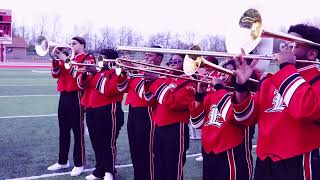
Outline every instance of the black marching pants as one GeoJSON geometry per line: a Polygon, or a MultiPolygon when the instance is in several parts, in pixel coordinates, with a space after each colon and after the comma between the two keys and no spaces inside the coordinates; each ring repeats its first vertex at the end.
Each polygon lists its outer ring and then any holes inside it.
{"type": "Polygon", "coordinates": [[[66,164],[68,160],[68,157],[70,145],[70,132],[72,129],[74,136],[74,150],[73,155],[74,161],[74,165],[78,167],[85,165],[85,154],[84,131],[84,115],[83,110],[80,104],[80,101],[83,94],[79,91],[74,91],[70,92],[61,92],[60,95],[58,111],[59,127],[59,159],[58,164],[66,164]]]}
{"type": "Polygon", "coordinates": [[[121,102],[116,102],[118,103],[113,103],[108,105],[96,108],[86,108],[86,117],[89,134],[92,146],[95,153],[96,163],[95,169],[92,174],[99,178],[103,178],[106,171],[114,175],[115,175],[116,171],[115,167],[116,153],[116,140],[119,134],[119,132],[124,122],[124,116],[123,111],[121,106],[121,102]]]}
{"type": "Polygon", "coordinates": [[[255,170],[254,180],[312,180],[320,180],[320,162],[319,149],[316,149],[311,152],[307,153],[287,159],[274,162],[268,157],[263,160],[257,157],[255,170]]]}
{"type": "Polygon", "coordinates": [[[153,158],[153,146],[154,128],[154,124],[151,119],[151,107],[133,107],[129,106],[129,112],[127,126],[128,135],[131,157],[132,161],[134,170],[134,180],[150,180],[154,179],[153,176],[154,169],[153,158]]]}
{"type": "Polygon", "coordinates": [[[183,166],[186,160],[186,152],[189,147],[189,131],[188,124],[182,122],[159,127],[157,124],[155,128],[154,147],[154,156],[155,168],[154,166],[155,174],[155,180],[183,180],[183,166]]]}
{"type": "Polygon", "coordinates": [[[247,149],[244,142],[236,147],[220,153],[218,155],[211,151],[208,155],[203,149],[203,180],[252,180],[252,170],[251,161],[250,157],[246,157],[246,152],[251,150],[247,149]]]}

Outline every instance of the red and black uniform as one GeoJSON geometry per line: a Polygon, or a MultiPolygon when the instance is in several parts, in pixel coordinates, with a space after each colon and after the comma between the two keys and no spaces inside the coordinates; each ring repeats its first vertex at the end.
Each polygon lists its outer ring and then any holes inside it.
{"type": "MultiPolygon", "coordinates": [[[[52,77],[58,79],[57,84],[57,89],[60,93],[59,105],[58,108],[59,130],[59,164],[66,164],[68,160],[69,149],[70,145],[70,130],[72,129],[74,136],[74,154],[73,152],[74,163],[77,167],[85,165],[85,151],[84,136],[83,134],[84,130],[84,126],[83,122],[84,118],[84,113],[80,104],[82,93],[80,89],[77,85],[76,78],[81,73],[77,72],[78,66],[74,66],[70,69],[65,69],[63,61],[59,61],[57,64],[53,64],[52,71],[52,77]]],[[[82,53],[75,56],[74,61],[81,63],[87,63],[94,64],[95,60],[93,56],[85,53],[82,53]]]]}
{"type": "Polygon", "coordinates": [[[319,172],[320,165],[319,154],[316,149],[320,148],[320,128],[319,124],[320,116],[319,106],[320,98],[319,92],[320,88],[320,72],[314,64],[297,70],[294,66],[289,64],[281,68],[278,72],[273,75],[270,74],[262,81],[261,86],[254,96],[250,95],[244,101],[239,104],[234,104],[234,115],[237,123],[247,125],[258,123],[258,127],[259,131],[258,135],[257,154],[257,160],[255,172],[255,179],[294,179],[320,179],[319,172]]]}
{"type": "Polygon", "coordinates": [[[150,84],[150,83],[145,84],[145,98],[153,104],[153,108],[152,119],[155,123],[154,149],[155,165],[155,180],[178,180],[183,179],[183,168],[186,158],[186,152],[189,146],[189,132],[188,125],[190,113],[188,108],[190,103],[194,100],[194,94],[195,90],[194,83],[183,79],[178,79],[169,77],[167,78],[159,78],[150,84]]]}
{"type": "Polygon", "coordinates": [[[243,180],[250,180],[252,177],[252,160],[250,146],[249,131],[249,127],[242,128],[234,126],[231,122],[233,116],[231,100],[231,93],[223,85],[219,84],[207,92],[203,100],[196,100],[201,104],[197,107],[195,107],[195,102],[192,102],[190,106],[191,123],[194,128],[202,128],[203,164],[203,180],[225,179],[236,180],[234,179],[243,180]]]}
{"type": "Polygon", "coordinates": [[[82,74],[78,77],[77,82],[79,87],[84,90],[84,95],[80,103],[86,108],[86,117],[89,134],[93,149],[95,153],[96,163],[96,168],[92,174],[99,178],[103,178],[106,172],[115,175],[116,171],[115,167],[116,153],[116,140],[120,130],[124,122],[124,115],[121,104],[123,97],[123,93],[118,91],[117,84],[117,76],[114,69],[110,70],[104,67],[101,71],[93,75],[82,74]]]}
{"type": "Polygon", "coordinates": [[[134,171],[134,180],[152,180],[154,175],[153,160],[153,147],[154,125],[153,121],[151,119],[151,115],[152,111],[143,97],[144,87],[144,81],[143,74],[134,73],[126,78],[118,78],[118,87],[120,91],[127,92],[126,103],[124,104],[129,105],[129,112],[128,117],[127,128],[131,157],[133,165],[134,171]]]}

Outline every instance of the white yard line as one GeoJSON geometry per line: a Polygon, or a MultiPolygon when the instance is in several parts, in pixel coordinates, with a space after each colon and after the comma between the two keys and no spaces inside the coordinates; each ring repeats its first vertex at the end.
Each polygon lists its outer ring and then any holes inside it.
{"type": "Polygon", "coordinates": [[[49,87],[53,86],[57,86],[55,84],[49,85],[33,85],[27,84],[29,85],[24,84],[20,85],[14,84],[12,85],[0,85],[0,87],[34,87],[45,86],[49,87]]]}
{"type": "Polygon", "coordinates": [[[51,78],[40,78],[42,79],[36,78],[1,78],[0,80],[38,80],[36,81],[41,80],[54,80],[51,78]]]}
{"type": "MultiPolygon", "coordinates": [[[[57,116],[57,114],[44,114],[40,115],[28,115],[12,116],[0,116],[0,119],[8,119],[23,118],[33,118],[44,117],[48,117],[57,116]]],[[[128,110],[123,110],[124,113],[128,113],[128,110]]]]}
{"type": "Polygon", "coordinates": [[[14,116],[0,116],[0,119],[7,119],[22,118],[31,118],[44,117],[48,117],[57,116],[57,114],[47,114],[43,115],[28,115],[14,116]]]}
{"type": "Polygon", "coordinates": [[[53,94],[49,95],[51,94],[46,95],[42,94],[43,95],[14,95],[0,96],[0,98],[9,98],[13,97],[11,98],[22,97],[39,97],[54,96],[59,96],[59,94],[53,94]]]}
{"type": "MultiPolygon", "coordinates": [[[[5,179],[8,180],[28,180],[44,178],[52,177],[57,176],[65,175],[69,175],[71,171],[69,172],[55,173],[39,175],[39,176],[22,177],[21,178],[5,179]]],[[[116,165],[116,168],[124,168],[130,167],[134,166],[131,164],[126,164],[124,165],[116,165]]],[[[201,155],[201,153],[199,153],[195,154],[187,155],[187,158],[192,157],[193,157],[201,155]]],[[[86,169],[82,172],[90,172],[94,170],[94,168],[90,168],[92,169],[86,169]]]]}
{"type": "Polygon", "coordinates": [[[33,73],[48,73],[49,74],[50,73],[51,75],[51,71],[47,70],[32,70],[33,73]]]}

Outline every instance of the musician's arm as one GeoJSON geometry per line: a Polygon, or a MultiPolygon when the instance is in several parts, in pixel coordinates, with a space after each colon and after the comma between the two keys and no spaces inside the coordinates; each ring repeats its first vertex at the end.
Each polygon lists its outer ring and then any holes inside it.
{"type": "Polygon", "coordinates": [[[61,73],[61,68],[62,70],[61,65],[62,61],[56,60],[52,60],[52,62],[51,73],[53,78],[59,78],[61,73]]]}
{"type": "Polygon", "coordinates": [[[128,86],[130,79],[131,78],[128,78],[127,74],[123,74],[121,73],[117,78],[117,86],[119,91],[125,93],[128,91],[128,86]]]}
{"type": "Polygon", "coordinates": [[[259,91],[257,91],[253,96],[252,93],[244,93],[238,92],[238,94],[236,90],[232,98],[232,102],[234,118],[232,118],[232,123],[236,125],[245,126],[251,126],[257,123],[258,118],[257,117],[259,98],[259,91]],[[237,97],[236,98],[237,94],[242,96],[241,98],[237,97]],[[246,96],[244,95],[247,94],[246,96]]]}
{"type": "Polygon", "coordinates": [[[277,89],[278,89],[283,99],[291,116],[295,117],[295,119],[305,121],[309,121],[313,122],[315,121],[319,121],[320,117],[320,110],[319,112],[320,106],[320,82],[317,82],[311,85],[298,73],[294,65],[290,64],[285,65],[287,66],[281,68],[272,78],[272,81],[277,89]]]}

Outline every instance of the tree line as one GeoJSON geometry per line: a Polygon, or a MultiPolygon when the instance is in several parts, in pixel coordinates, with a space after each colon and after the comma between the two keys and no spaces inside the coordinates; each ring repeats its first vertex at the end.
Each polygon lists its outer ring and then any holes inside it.
{"type": "MultiPolygon", "coordinates": [[[[13,23],[12,28],[13,36],[19,36],[26,40],[28,47],[28,51],[34,51],[34,45],[37,37],[41,34],[45,35],[51,42],[68,43],[73,36],[78,35],[84,37],[87,43],[87,47],[89,51],[97,52],[103,48],[113,48],[119,45],[124,46],[143,46],[158,45],[164,48],[189,49],[195,43],[196,39],[199,39],[196,34],[191,32],[185,33],[176,33],[168,31],[166,32],[156,32],[145,38],[141,33],[136,31],[130,27],[124,26],[117,29],[107,25],[100,29],[92,30],[93,25],[89,22],[84,25],[73,25],[73,33],[68,33],[62,32],[61,21],[61,17],[57,15],[52,17],[42,16],[36,19],[40,19],[34,24],[17,24],[13,23]]],[[[224,37],[220,35],[204,35],[198,43],[204,50],[217,51],[226,51],[224,37]]]]}

